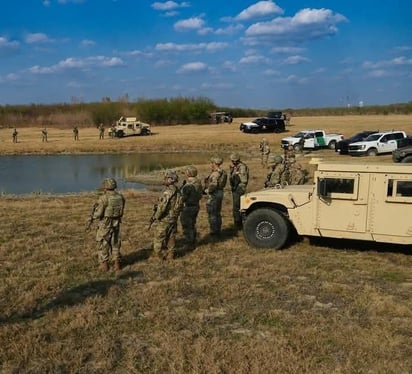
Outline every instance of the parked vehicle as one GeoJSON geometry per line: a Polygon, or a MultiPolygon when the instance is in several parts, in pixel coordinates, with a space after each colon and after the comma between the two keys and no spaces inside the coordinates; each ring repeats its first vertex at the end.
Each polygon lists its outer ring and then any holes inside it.
{"type": "Polygon", "coordinates": [[[375,156],[379,154],[390,153],[398,147],[397,142],[401,139],[406,138],[406,133],[403,131],[388,131],[384,132],[380,132],[370,135],[362,141],[360,141],[349,144],[349,154],[353,156],[361,156],[365,155],[370,156],[375,156]]]}
{"type": "Polygon", "coordinates": [[[341,140],[336,143],[335,151],[340,153],[341,155],[345,155],[349,153],[348,151],[349,149],[349,144],[364,140],[365,139],[370,135],[378,132],[378,130],[370,131],[363,131],[356,134],[349,138],[341,140]]]}
{"type": "Polygon", "coordinates": [[[233,119],[232,114],[227,112],[214,112],[209,114],[209,118],[210,122],[214,124],[225,123],[232,123],[233,119]]]}
{"type": "Polygon", "coordinates": [[[247,193],[241,197],[241,210],[243,222],[243,232],[246,240],[252,247],[277,249],[282,248],[293,233],[303,236],[341,238],[412,245],[412,221],[406,217],[411,217],[412,197],[412,165],[406,164],[380,163],[320,162],[314,174],[314,183],[310,185],[286,186],[278,188],[267,188],[259,191],[247,193]]]}
{"type": "Polygon", "coordinates": [[[412,137],[407,137],[407,138],[399,140],[398,143],[398,148],[393,151],[392,154],[392,158],[394,162],[411,163],[412,163],[412,137]]]}
{"type": "Polygon", "coordinates": [[[278,133],[285,131],[285,122],[283,119],[279,118],[260,117],[251,122],[241,123],[240,128],[239,126],[240,131],[247,133],[273,132],[278,133]]]}
{"type": "Polygon", "coordinates": [[[304,130],[290,137],[286,137],[281,140],[281,147],[285,149],[292,145],[296,151],[301,151],[304,147],[304,149],[308,149],[325,148],[335,149],[337,143],[345,138],[342,134],[328,134],[323,130],[304,130]]]}
{"type": "Polygon", "coordinates": [[[121,137],[139,135],[151,135],[150,125],[146,123],[137,120],[136,117],[124,117],[122,116],[109,131],[109,136],[116,137],[121,137]]]}

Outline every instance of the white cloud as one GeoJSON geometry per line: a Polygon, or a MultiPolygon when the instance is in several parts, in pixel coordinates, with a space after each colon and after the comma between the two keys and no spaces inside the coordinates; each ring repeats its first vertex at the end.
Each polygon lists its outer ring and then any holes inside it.
{"type": "Polygon", "coordinates": [[[280,72],[276,70],[272,69],[268,69],[264,71],[263,74],[269,76],[281,75],[280,74],[280,72]]]}
{"type": "Polygon", "coordinates": [[[192,62],[183,65],[178,69],[178,73],[185,73],[200,72],[204,72],[208,70],[208,65],[202,62],[192,62]]]}
{"type": "Polygon", "coordinates": [[[177,21],[174,25],[175,30],[180,31],[184,31],[195,30],[203,28],[203,27],[205,23],[203,19],[199,17],[193,17],[188,19],[177,21]]]}
{"type": "Polygon", "coordinates": [[[20,44],[18,41],[10,41],[6,38],[4,37],[0,37],[0,53],[12,51],[18,49],[18,48],[20,44]]]}
{"type": "Polygon", "coordinates": [[[299,84],[305,84],[309,81],[308,80],[307,78],[302,78],[295,75],[290,75],[284,80],[288,83],[299,84]]]}
{"type": "Polygon", "coordinates": [[[235,25],[229,25],[228,27],[224,28],[220,28],[216,29],[215,34],[220,35],[232,35],[238,32],[244,28],[244,26],[239,24],[235,25]]]}
{"type": "Polygon", "coordinates": [[[412,59],[407,59],[406,57],[402,56],[389,60],[385,60],[374,62],[367,61],[363,63],[363,67],[367,69],[375,69],[396,67],[407,66],[412,65],[412,59]]]}
{"type": "Polygon", "coordinates": [[[304,52],[305,50],[304,48],[296,47],[275,47],[271,49],[271,52],[281,54],[295,54],[304,52]]]}
{"type": "Polygon", "coordinates": [[[92,40],[85,39],[81,41],[81,45],[85,47],[94,46],[96,43],[92,40]]]}
{"type": "Polygon", "coordinates": [[[72,58],[68,58],[59,62],[54,65],[42,67],[38,65],[33,66],[28,69],[28,72],[35,74],[50,74],[59,72],[64,71],[70,69],[80,69],[110,67],[116,67],[125,66],[125,64],[119,57],[92,56],[84,59],[72,58]]]}
{"type": "Polygon", "coordinates": [[[170,11],[178,8],[182,8],[189,7],[191,3],[187,2],[177,3],[173,1],[167,1],[165,2],[155,2],[151,4],[151,7],[156,10],[163,11],[170,11]]]}
{"type": "Polygon", "coordinates": [[[49,38],[46,34],[42,33],[31,33],[26,35],[25,41],[29,44],[48,43],[53,42],[53,40],[49,38]]]}
{"type": "Polygon", "coordinates": [[[308,62],[311,61],[307,58],[302,56],[296,55],[292,56],[290,56],[283,61],[284,64],[289,65],[294,65],[308,62]]]}
{"type": "Polygon", "coordinates": [[[337,24],[348,20],[342,15],[333,13],[330,9],[321,9],[302,9],[292,17],[279,17],[267,22],[261,22],[251,25],[246,31],[247,38],[252,39],[246,42],[259,42],[278,40],[282,40],[300,42],[313,39],[321,38],[327,36],[337,34],[337,24]]]}
{"type": "Polygon", "coordinates": [[[249,55],[240,59],[239,62],[241,64],[250,64],[265,63],[269,63],[269,60],[264,57],[265,56],[257,55],[249,55]]]}
{"type": "Polygon", "coordinates": [[[76,3],[74,4],[78,3],[81,4],[79,3],[83,3],[87,0],[58,0],[58,3],[61,4],[76,3]]]}
{"type": "Polygon", "coordinates": [[[212,52],[224,49],[228,47],[228,43],[222,42],[212,42],[208,43],[188,44],[163,43],[158,43],[155,47],[156,50],[161,51],[174,51],[178,52],[195,51],[200,51],[204,50],[207,51],[212,52]]]}
{"type": "Polygon", "coordinates": [[[385,77],[389,75],[387,71],[382,69],[376,69],[378,70],[373,70],[368,73],[368,76],[374,78],[381,78],[385,77]]]}
{"type": "Polygon", "coordinates": [[[276,14],[282,14],[285,12],[272,1],[260,1],[245,9],[237,15],[234,19],[238,21],[246,21],[251,19],[264,17],[269,16],[276,14]]]}

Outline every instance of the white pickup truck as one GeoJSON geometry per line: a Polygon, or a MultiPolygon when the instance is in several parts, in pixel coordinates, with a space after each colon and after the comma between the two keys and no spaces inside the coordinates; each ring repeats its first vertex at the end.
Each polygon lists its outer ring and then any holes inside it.
{"type": "Polygon", "coordinates": [[[391,130],[393,131],[380,132],[370,135],[362,141],[357,142],[349,144],[348,153],[352,156],[360,156],[364,155],[371,156],[375,156],[379,154],[390,153],[395,150],[398,146],[398,141],[407,137],[406,133],[403,131],[399,131],[391,130]]]}
{"type": "Polygon", "coordinates": [[[343,140],[344,136],[341,134],[328,134],[323,130],[311,130],[304,130],[290,137],[286,137],[281,140],[281,147],[285,149],[290,145],[292,145],[295,151],[300,151],[304,148],[307,149],[326,148],[335,149],[337,142],[343,140]]]}

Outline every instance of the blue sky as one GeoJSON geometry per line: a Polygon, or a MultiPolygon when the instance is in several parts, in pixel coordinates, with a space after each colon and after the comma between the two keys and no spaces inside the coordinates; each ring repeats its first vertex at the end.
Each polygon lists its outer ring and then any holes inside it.
{"type": "Polygon", "coordinates": [[[3,4],[0,22],[0,104],[44,104],[80,102],[99,102],[105,96],[115,101],[126,96],[129,100],[178,97],[208,97],[220,106],[263,109],[343,106],[352,105],[378,105],[412,101],[412,0],[371,0],[349,1],[343,0],[281,1],[202,0],[192,1],[98,0],[13,0],[3,4]]]}

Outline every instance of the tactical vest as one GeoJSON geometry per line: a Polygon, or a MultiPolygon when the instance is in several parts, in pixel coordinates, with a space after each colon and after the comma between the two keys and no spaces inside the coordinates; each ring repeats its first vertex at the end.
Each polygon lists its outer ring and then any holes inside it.
{"type": "Polygon", "coordinates": [[[107,199],[107,206],[104,213],[104,217],[115,219],[120,219],[123,215],[124,203],[124,199],[121,194],[116,193],[114,194],[108,194],[106,195],[107,199]]]}

